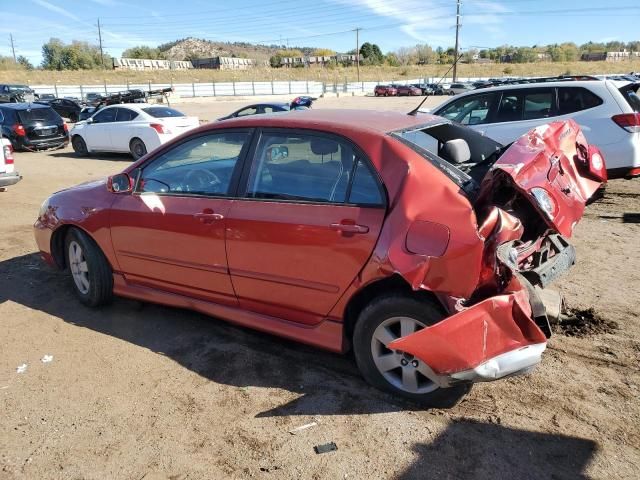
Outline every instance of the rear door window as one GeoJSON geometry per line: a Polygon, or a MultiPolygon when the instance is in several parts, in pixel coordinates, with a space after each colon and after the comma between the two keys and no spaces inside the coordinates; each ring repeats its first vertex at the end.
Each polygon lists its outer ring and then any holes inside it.
{"type": "Polygon", "coordinates": [[[182,117],[185,117],[184,113],[174,109],[166,107],[149,107],[141,109],[142,111],[156,118],[182,117]]]}
{"type": "Polygon", "coordinates": [[[515,91],[509,90],[503,92],[496,114],[495,122],[509,122],[522,120],[522,111],[523,91],[515,91]]]}
{"type": "Polygon", "coordinates": [[[523,119],[526,120],[542,118],[547,118],[552,115],[552,111],[554,110],[554,103],[555,89],[545,89],[541,91],[533,91],[524,95],[524,110],[523,119]]]}
{"type": "Polygon", "coordinates": [[[116,121],[117,122],[123,122],[130,121],[134,119],[138,116],[138,113],[132,110],[125,108],[117,108],[116,121]]]}
{"type": "Polygon", "coordinates": [[[592,108],[600,105],[604,102],[601,98],[585,88],[579,87],[558,87],[558,115],[564,115],[592,108]]]}
{"type": "Polygon", "coordinates": [[[266,132],[261,135],[249,175],[247,193],[247,197],[271,200],[286,200],[325,203],[355,203],[379,206],[384,204],[381,187],[368,166],[349,143],[335,137],[318,134],[266,132]]]}

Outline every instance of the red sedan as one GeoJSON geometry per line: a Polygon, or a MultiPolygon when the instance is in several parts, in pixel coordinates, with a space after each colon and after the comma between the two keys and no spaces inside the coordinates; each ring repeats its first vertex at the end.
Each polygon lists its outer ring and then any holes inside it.
{"type": "Polygon", "coordinates": [[[374,96],[395,96],[399,95],[397,90],[394,86],[388,85],[377,85],[374,89],[374,96]]]}
{"type": "Polygon", "coordinates": [[[397,91],[397,95],[400,96],[418,96],[422,95],[422,90],[416,87],[409,85],[397,85],[395,87],[397,91]]]}
{"type": "Polygon", "coordinates": [[[531,370],[539,362],[550,332],[549,319],[559,311],[560,296],[541,289],[574,263],[574,250],[566,240],[583,213],[585,203],[605,179],[604,163],[597,149],[588,145],[575,122],[557,122],[534,130],[507,148],[467,128],[433,116],[412,116],[389,112],[313,110],[278,116],[250,116],[201,126],[164,145],[107,180],[87,183],[56,193],[44,202],[35,225],[35,236],[45,261],[69,272],[70,283],[81,303],[99,307],[116,295],[200,311],[225,320],[338,352],[353,350],[362,375],[375,386],[430,405],[451,405],[468,391],[472,382],[493,380],[531,370]]]}

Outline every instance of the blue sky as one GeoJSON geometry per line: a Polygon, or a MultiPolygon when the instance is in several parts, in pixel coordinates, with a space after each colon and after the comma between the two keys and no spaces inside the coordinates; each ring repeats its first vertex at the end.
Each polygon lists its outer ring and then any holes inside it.
{"type": "MultiPolygon", "coordinates": [[[[74,39],[98,43],[97,18],[101,20],[104,45],[108,54],[117,56],[126,48],[141,44],[154,45],[189,36],[214,40],[325,47],[340,51],[346,51],[355,47],[355,35],[351,30],[360,26],[360,42],[368,41],[378,44],[384,52],[419,43],[448,47],[454,44],[455,0],[236,0],[232,1],[180,0],[127,1],[121,0],[23,0],[19,2],[4,0],[0,5],[0,55],[10,55],[9,34],[13,35],[18,55],[23,54],[35,63],[41,62],[41,46],[52,36],[66,41],[74,39]]],[[[462,16],[461,45],[466,48],[495,46],[504,44],[529,45],[569,41],[575,42],[621,40],[639,40],[640,3],[629,0],[607,2],[596,0],[563,1],[557,0],[462,0],[462,16]]]]}

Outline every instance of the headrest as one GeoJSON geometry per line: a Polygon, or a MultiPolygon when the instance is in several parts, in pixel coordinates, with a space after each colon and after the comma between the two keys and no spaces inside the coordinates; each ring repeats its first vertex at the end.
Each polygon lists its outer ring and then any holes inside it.
{"type": "Polygon", "coordinates": [[[455,164],[468,162],[471,158],[471,152],[468,143],[463,139],[453,139],[444,143],[444,144],[441,150],[441,157],[455,164]]]}
{"type": "Polygon", "coordinates": [[[316,138],[311,140],[310,146],[313,153],[317,155],[326,155],[336,153],[338,152],[338,143],[332,140],[316,138]]]}

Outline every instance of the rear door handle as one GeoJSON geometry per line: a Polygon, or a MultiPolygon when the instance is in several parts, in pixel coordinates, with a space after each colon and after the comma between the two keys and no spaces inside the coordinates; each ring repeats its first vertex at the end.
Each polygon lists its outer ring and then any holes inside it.
{"type": "Polygon", "coordinates": [[[369,227],[367,226],[355,224],[339,223],[332,223],[330,226],[331,229],[347,233],[369,233],[369,227]]]}
{"type": "Polygon", "coordinates": [[[224,216],[221,214],[210,212],[201,212],[203,213],[198,213],[194,214],[194,217],[203,223],[213,223],[214,221],[218,221],[224,219],[224,216]]]}

